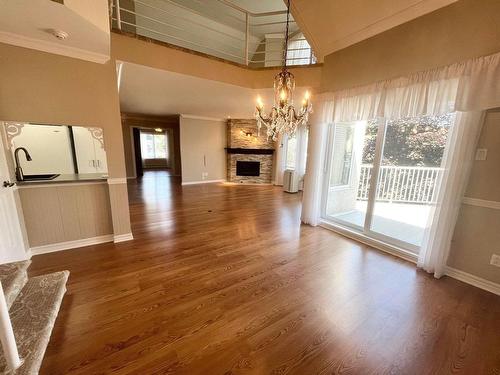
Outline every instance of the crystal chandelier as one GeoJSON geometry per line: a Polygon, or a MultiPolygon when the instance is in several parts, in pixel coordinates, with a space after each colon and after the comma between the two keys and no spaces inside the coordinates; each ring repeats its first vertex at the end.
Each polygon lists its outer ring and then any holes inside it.
{"type": "Polygon", "coordinates": [[[274,104],[268,116],[264,112],[264,106],[260,96],[257,100],[255,115],[259,132],[263,124],[267,129],[267,137],[276,140],[279,134],[286,134],[293,139],[299,127],[306,127],[308,122],[308,116],[312,111],[309,92],[306,91],[300,110],[295,109],[293,102],[293,95],[295,87],[295,81],[294,76],[287,68],[287,57],[289,33],[290,0],[288,0],[287,9],[287,14],[283,58],[284,63],[281,72],[274,77],[274,104]]]}

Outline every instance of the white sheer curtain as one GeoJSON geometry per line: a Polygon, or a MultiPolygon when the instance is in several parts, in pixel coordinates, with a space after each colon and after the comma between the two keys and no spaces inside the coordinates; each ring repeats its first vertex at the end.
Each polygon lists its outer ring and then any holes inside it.
{"type": "Polygon", "coordinates": [[[417,265],[439,277],[443,275],[455,224],[472,163],[474,151],[481,128],[483,111],[490,108],[500,107],[500,53],[440,68],[334,93],[330,100],[325,94],[316,106],[320,116],[311,121],[310,147],[304,194],[302,219],[305,224],[317,225],[320,218],[320,201],[326,124],[333,122],[345,122],[367,120],[379,117],[390,119],[435,115],[457,112],[456,122],[449,138],[446,152],[443,161],[444,172],[436,206],[432,209],[431,226],[425,234],[417,265]]]}
{"type": "Polygon", "coordinates": [[[275,143],[275,151],[276,149],[274,161],[275,165],[274,178],[274,185],[283,186],[284,160],[285,152],[284,147],[283,136],[281,133],[275,143]]]}
{"type": "Polygon", "coordinates": [[[321,188],[321,184],[323,173],[324,154],[326,133],[327,133],[327,126],[331,121],[333,114],[333,103],[330,98],[330,95],[323,95],[315,98],[315,109],[313,113],[310,117],[309,125],[308,148],[308,157],[306,165],[306,172],[304,178],[304,183],[302,203],[302,212],[301,219],[303,223],[315,226],[319,224],[320,214],[321,188]]]}
{"type": "Polygon", "coordinates": [[[467,112],[457,112],[455,123],[449,136],[442,165],[443,173],[439,191],[437,195],[437,204],[433,207],[429,216],[430,224],[424,235],[417,265],[430,273],[434,273],[435,277],[439,278],[444,275],[450,244],[474,158],[475,150],[483,121],[484,111],[471,111],[467,112]]]}

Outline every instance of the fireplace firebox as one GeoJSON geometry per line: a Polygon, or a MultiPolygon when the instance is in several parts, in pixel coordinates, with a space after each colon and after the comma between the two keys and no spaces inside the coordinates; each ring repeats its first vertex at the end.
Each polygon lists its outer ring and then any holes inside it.
{"type": "Polygon", "coordinates": [[[236,175],[239,176],[260,176],[260,162],[256,161],[237,161],[236,164],[236,175]]]}

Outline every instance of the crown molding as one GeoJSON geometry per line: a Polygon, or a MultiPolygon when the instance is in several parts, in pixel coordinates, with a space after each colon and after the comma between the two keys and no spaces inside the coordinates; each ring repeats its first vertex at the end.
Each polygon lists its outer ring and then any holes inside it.
{"type": "Polygon", "coordinates": [[[53,42],[46,41],[41,39],[32,38],[16,34],[3,31],[0,31],[0,43],[4,43],[14,45],[20,47],[27,48],[74,58],[97,63],[104,64],[110,60],[110,55],[102,54],[82,49],[53,42]]]}
{"type": "Polygon", "coordinates": [[[203,116],[192,115],[188,114],[181,114],[180,117],[185,119],[204,120],[209,121],[213,121],[224,122],[228,120],[224,118],[207,117],[203,116]]]}

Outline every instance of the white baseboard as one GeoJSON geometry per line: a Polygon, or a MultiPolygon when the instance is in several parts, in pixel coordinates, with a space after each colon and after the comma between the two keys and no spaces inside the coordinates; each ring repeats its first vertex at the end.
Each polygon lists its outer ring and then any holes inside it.
{"type": "Polygon", "coordinates": [[[127,233],[125,234],[115,235],[113,239],[114,243],[118,243],[128,241],[135,239],[134,238],[132,233],[127,233]]]}
{"type": "Polygon", "coordinates": [[[446,267],[445,272],[446,275],[453,278],[463,282],[479,288],[493,293],[500,296],[500,284],[498,284],[493,282],[479,277],[457,269],[450,267],[446,267]]]}
{"type": "Polygon", "coordinates": [[[182,182],[181,186],[189,185],[202,184],[213,183],[217,183],[224,182],[227,180],[223,179],[220,179],[216,180],[205,180],[189,182],[182,182]]]}
{"type": "Polygon", "coordinates": [[[106,235],[95,237],[64,242],[32,247],[29,250],[32,255],[37,255],[54,252],[76,248],[98,244],[102,243],[111,242],[113,241],[113,235],[109,234],[111,235],[106,235]]]}

